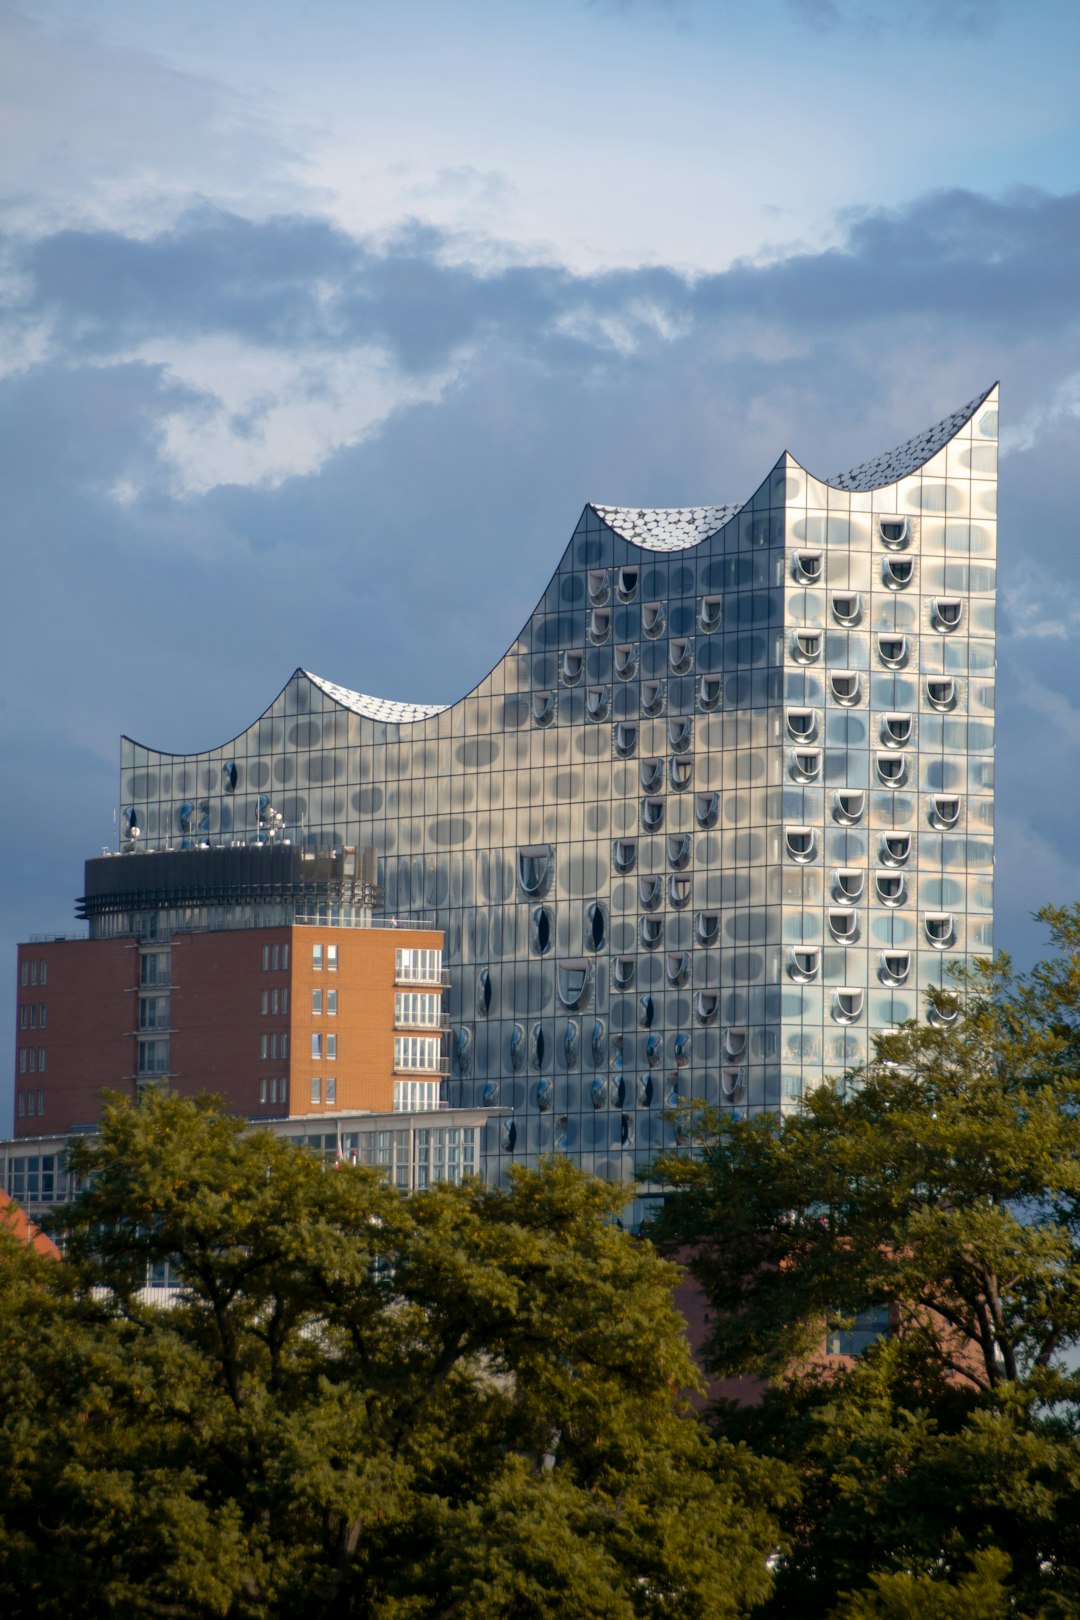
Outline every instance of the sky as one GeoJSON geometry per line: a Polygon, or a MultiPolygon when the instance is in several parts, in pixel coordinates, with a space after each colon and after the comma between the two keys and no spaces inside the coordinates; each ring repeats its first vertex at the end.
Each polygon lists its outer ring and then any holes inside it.
{"type": "MultiPolygon", "coordinates": [[[[824,477],[908,438],[1001,378],[997,943],[1028,966],[1045,946],[1036,907],[1080,898],[1080,667],[1080,491],[1080,7],[1051,0],[389,0],[177,0],[167,8],[126,0],[0,2],[0,428],[2,865],[0,1047],[12,1054],[16,940],[72,931],[84,859],[113,843],[120,734],[175,752],[227,741],[267,706],[297,665],[376,696],[449,703],[473,686],[507,647],[540,595],[586,502],[674,506],[743,500],[784,449],[824,477]]],[[[0,1121],[11,1118],[12,1064],[0,1065],[0,1121]]]]}

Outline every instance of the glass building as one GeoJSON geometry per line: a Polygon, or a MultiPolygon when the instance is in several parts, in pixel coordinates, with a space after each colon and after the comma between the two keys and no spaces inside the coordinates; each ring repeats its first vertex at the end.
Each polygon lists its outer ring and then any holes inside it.
{"type": "MultiPolygon", "coordinates": [[[[298,669],[266,712],[225,747],[181,757],[123,740],[120,790],[124,850],[133,863],[155,852],[244,846],[317,852],[373,849],[387,917],[444,931],[450,982],[451,1105],[496,1108],[483,1149],[490,1173],[556,1149],[607,1177],[627,1177],[671,1136],[662,1111],[690,1097],[749,1112],[787,1108],[867,1055],[871,1033],[923,1013],[926,986],[947,984],[950,964],[991,949],[997,393],[994,388],[897,450],[840,476],[820,481],[785,453],[746,504],[667,511],[587,505],[542,599],[504,657],[472,692],[444,708],[379,701],[298,669]]],[[[163,928],[289,924],[291,901],[208,889],[201,903],[161,918],[163,928]]],[[[353,921],[349,893],[329,888],[319,905],[327,923],[353,921]]],[[[92,935],[135,927],[131,914],[91,914],[92,935]]]]}

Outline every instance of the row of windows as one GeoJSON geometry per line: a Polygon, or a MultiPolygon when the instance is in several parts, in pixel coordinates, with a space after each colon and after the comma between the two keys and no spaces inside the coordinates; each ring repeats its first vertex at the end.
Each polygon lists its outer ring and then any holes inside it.
{"type": "Polygon", "coordinates": [[[264,945],[262,949],[262,971],[281,971],[288,970],[289,964],[289,943],[284,944],[264,945]]]}
{"type": "Polygon", "coordinates": [[[324,1082],[321,1078],[312,1077],[310,1087],[310,1101],[313,1106],[325,1105],[330,1106],[336,1105],[336,1077],[327,1077],[324,1082]]]}
{"type": "Polygon", "coordinates": [[[24,1004],[19,1007],[20,1023],[20,1029],[25,1029],[45,1028],[47,1021],[47,1004],[24,1004]]]}
{"type": "Polygon", "coordinates": [[[18,1117],[40,1117],[44,1115],[45,1109],[45,1090],[27,1090],[19,1089],[17,1096],[17,1107],[18,1117]]]}
{"type": "Polygon", "coordinates": [[[338,946],[334,944],[329,944],[324,947],[322,943],[312,945],[312,966],[314,971],[322,971],[325,963],[326,971],[335,973],[338,969],[338,946]]]}
{"type": "Polygon", "coordinates": [[[320,1032],[314,1032],[311,1036],[311,1057],[316,1060],[335,1061],[337,1056],[337,1036],[333,1033],[328,1033],[324,1035],[320,1032]]]}
{"type": "Polygon", "coordinates": [[[393,1108],[395,1112],[418,1112],[435,1110],[439,1107],[440,1097],[440,1082],[408,1080],[394,1082],[393,1108]]]}
{"type": "Polygon", "coordinates": [[[287,1015],[289,1010],[289,988],[279,990],[275,988],[271,991],[265,990],[261,991],[261,1012],[262,1016],[273,1015],[287,1015]]]}
{"type": "Polygon", "coordinates": [[[440,1071],[442,1064],[442,1040],[413,1036],[394,1036],[394,1067],[396,1071],[409,1072],[440,1071]]]}
{"type": "Polygon", "coordinates": [[[288,1044],[289,1038],[287,1032],[275,1033],[268,1035],[263,1033],[260,1037],[260,1056],[262,1060],[273,1059],[280,1059],[284,1060],[288,1058],[288,1044]]]}
{"type": "MultiPolygon", "coordinates": [[[[9,1159],[7,1169],[7,1193],[21,1203],[50,1202],[64,1198],[68,1180],[62,1154],[33,1155],[13,1156],[9,1159]]],[[[34,1093],[27,1093],[26,1115],[33,1115],[35,1111],[33,1105],[34,1093]]],[[[44,1111],[44,1095],[37,1093],[37,1114],[44,1111]]],[[[19,1095],[19,1114],[24,1115],[23,1094],[19,1095]]]]}
{"type": "Polygon", "coordinates": [[[338,1009],[338,993],[336,989],[328,989],[324,992],[322,988],[317,988],[312,990],[312,1015],[321,1016],[324,1010],[324,1001],[326,1016],[336,1016],[338,1009]]]}
{"type": "Polygon", "coordinates": [[[440,995],[398,991],[395,995],[395,1024],[416,1027],[438,1027],[442,1017],[442,999],[440,995]]]}
{"type": "Polygon", "coordinates": [[[45,1073],[46,1065],[46,1048],[40,1048],[24,1047],[19,1050],[19,1074],[45,1073]]]}
{"type": "Polygon", "coordinates": [[[261,1078],[259,1082],[259,1104],[274,1103],[280,1103],[284,1104],[287,1100],[287,1077],[277,1077],[261,1078]]]}
{"type": "Polygon", "coordinates": [[[395,976],[399,983],[437,984],[441,982],[443,967],[443,954],[441,950],[431,949],[406,948],[396,950],[395,976]]]}
{"type": "Polygon", "coordinates": [[[21,984],[24,988],[29,985],[34,986],[39,984],[44,987],[47,983],[48,964],[46,960],[29,960],[24,958],[21,964],[21,984]]]}

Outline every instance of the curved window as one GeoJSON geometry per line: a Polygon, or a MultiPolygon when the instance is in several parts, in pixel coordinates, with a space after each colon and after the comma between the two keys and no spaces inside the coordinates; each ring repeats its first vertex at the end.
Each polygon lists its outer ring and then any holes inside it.
{"type": "Polygon", "coordinates": [[[607,718],[611,706],[607,689],[602,687],[588,687],[586,699],[586,709],[588,720],[598,722],[607,718]]]}
{"type": "Polygon", "coordinates": [[[655,1008],[651,994],[647,994],[640,997],[638,1015],[639,1027],[646,1029],[651,1029],[654,1018],[655,1008]]]}
{"type": "Polygon", "coordinates": [[[695,999],[695,1009],[697,1018],[701,1023],[706,1025],[714,1023],[717,1015],[719,1004],[719,994],[715,991],[699,990],[695,999]]]}
{"type": "Polygon", "coordinates": [[[556,712],[556,694],[551,691],[545,691],[532,694],[532,711],[534,723],[538,726],[545,727],[553,722],[556,712]]]}
{"type": "Polygon", "coordinates": [[[888,668],[896,669],[904,666],[908,656],[908,641],[905,634],[883,633],[877,636],[877,648],[880,662],[888,668]]]}
{"type": "Polygon", "coordinates": [[[911,834],[897,832],[883,834],[880,841],[880,857],[884,865],[899,866],[906,864],[911,854],[911,834]]]}
{"type": "Polygon", "coordinates": [[[924,918],[924,929],[928,942],[935,948],[944,949],[953,943],[955,938],[955,923],[953,915],[948,913],[927,913],[924,918]]]}
{"type": "Polygon", "coordinates": [[[929,1023],[941,1027],[947,1027],[955,1023],[960,1015],[960,1007],[954,996],[939,991],[928,1009],[927,1015],[929,1023]]]}
{"type": "Polygon", "coordinates": [[[856,987],[845,987],[834,990],[832,996],[832,1017],[836,1022],[846,1024],[854,1022],[861,1017],[864,1000],[864,990],[856,987]]]}
{"type": "Polygon", "coordinates": [[[884,585],[889,589],[895,590],[904,589],[910,585],[914,576],[914,562],[912,558],[886,557],[882,559],[882,576],[884,585]]]}
{"type": "Polygon", "coordinates": [[[822,752],[820,748],[814,747],[793,748],[789,757],[789,768],[791,776],[797,781],[810,782],[818,778],[821,770],[822,752]]]}
{"type": "Polygon", "coordinates": [[[728,1026],[724,1032],[723,1045],[724,1055],[729,1059],[739,1059],[745,1055],[748,1045],[748,1032],[746,1028],[741,1026],[728,1026]]]}
{"type": "Polygon", "coordinates": [[[865,886],[865,873],[856,869],[838,869],[834,875],[833,890],[835,898],[845,904],[856,904],[862,897],[865,886]]]}
{"type": "Polygon", "coordinates": [[[721,1072],[721,1096],[724,1101],[730,1103],[737,1103],[743,1100],[745,1092],[743,1070],[737,1067],[725,1067],[721,1072]]]}
{"type": "Polygon", "coordinates": [[[639,570],[635,567],[623,567],[618,570],[617,581],[617,595],[620,602],[627,603],[633,600],[637,594],[639,579],[639,570]]]}
{"type": "Polygon", "coordinates": [[[482,1106],[487,1107],[491,1107],[496,1103],[499,1089],[498,1082],[494,1081],[489,1081],[484,1084],[482,1095],[482,1106]]]}
{"type": "Polygon", "coordinates": [[[591,1049],[594,1068],[603,1065],[606,1054],[605,1027],[601,1019],[594,1022],[591,1037],[591,1049]]]}
{"type": "Polygon", "coordinates": [[[692,885],[690,877],[673,873],[669,875],[668,884],[669,901],[671,906],[676,909],[684,909],[688,904],[691,897],[692,885]]]}
{"type": "Polygon", "coordinates": [[[586,919],[586,948],[592,951],[599,951],[604,947],[606,936],[606,915],[603,906],[598,902],[593,901],[588,908],[586,919]]]}
{"type": "Polygon", "coordinates": [[[642,791],[647,794],[653,794],[661,790],[663,779],[663,761],[657,758],[641,759],[639,770],[642,791]]]}
{"type": "Polygon", "coordinates": [[[723,614],[723,598],[718,595],[703,596],[700,606],[698,620],[701,630],[706,633],[711,633],[717,630],[721,626],[723,614]]]}
{"type": "Polygon", "coordinates": [[[569,1130],[568,1116],[564,1115],[556,1119],[554,1130],[554,1149],[561,1152],[566,1150],[568,1144],[569,1130]]]}
{"type": "Polygon", "coordinates": [[[673,1054],[676,1067],[684,1067],[689,1064],[691,1047],[691,1036],[684,1031],[675,1036],[673,1044],[673,1054]]]}
{"type": "Polygon", "coordinates": [[[575,1009],[581,1006],[587,994],[589,977],[589,966],[586,959],[569,959],[559,962],[557,978],[559,998],[564,1006],[575,1009]]]}
{"type": "Polygon", "coordinates": [[[960,626],[963,614],[963,602],[959,599],[933,599],[931,606],[932,619],[936,629],[947,632],[954,630],[960,626]]]}
{"type": "Polygon", "coordinates": [[[952,677],[929,677],[926,682],[926,695],[928,704],[936,710],[945,711],[952,709],[955,705],[957,697],[957,685],[952,677]]]}
{"type": "Polygon", "coordinates": [[[579,1034],[577,1024],[573,1021],[569,1021],[564,1032],[563,1047],[563,1059],[565,1067],[570,1070],[577,1066],[579,1051],[579,1034]]]}
{"type": "Polygon", "coordinates": [[[614,985],[617,990],[626,990],[633,985],[636,963],[634,956],[616,957],[613,964],[613,973],[614,985]]]}
{"type": "Polygon", "coordinates": [[[588,633],[590,641],[594,644],[598,645],[606,642],[610,634],[611,626],[611,611],[606,608],[593,608],[590,613],[588,633]]]}
{"type": "Polygon", "coordinates": [[[126,830],[126,836],[133,842],[137,841],[141,835],[141,828],[136,808],[132,806],[126,809],[123,819],[126,830]]]}
{"type": "Polygon", "coordinates": [[[640,694],[640,704],[642,712],[649,716],[656,716],[662,712],[664,701],[664,682],[657,679],[642,680],[640,694]]]}
{"type": "Polygon", "coordinates": [[[546,1040],[542,1024],[538,1022],[533,1027],[531,1035],[531,1055],[533,1066],[537,1069],[542,1069],[546,1054],[546,1040]]]}
{"type": "Polygon", "coordinates": [[[659,602],[642,603],[641,614],[641,621],[643,634],[650,639],[655,639],[663,634],[666,624],[666,616],[663,603],[659,602]]]}
{"type": "Polygon", "coordinates": [[[865,805],[865,793],[861,790],[838,790],[833,797],[833,816],[836,821],[845,825],[851,825],[860,821],[864,813],[865,805]]]}
{"type": "Polygon", "coordinates": [[[613,727],[613,745],[617,755],[624,758],[631,757],[636,750],[638,734],[638,727],[634,724],[619,722],[613,727]]]}
{"type": "Polygon", "coordinates": [[[517,1129],[513,1118],[503,1121],[501,1134],[503,1150],[508,1153],[512,1153],[516,1147],[517,1129]]]}
{"type": "Polygon", "coordinates": [[[639,904],[643,910],[654,910],[660,905],[662,898],[662,878],[657,875],[643,875],[639,876],[638,885],[639,904]]]}
{"type": "Polygon", "coordinates": [[[662,943],[664,930],[664,919],[660,916],[647,915],[641,918],[640,929],[642,943],[646,949],[655,949],[662,943]]]}
{"type": "Polygon", "coordinates": [[[861,683],[859,673],[851,670],[835,670],[830,673],[830,686],[835,702],[845,706],[850,706],[858,702],[861,694],[861,683]]]}
{"type": "Polygon", "coordinates": [[[486,967],[480,971],[478,978],[477,1001],[477,1011],[480,1016],[486,1017],[490,1009],[492,997],[492,984],[490,972],[486,967]]]}
{"type": "Polygon", "coordinates": [[[715,911],[702,911],[697,915],[696,924],[696,933],[699,943],[708,946],[716,943],[719,937],[720,923],[719,913],[715,911]]]}
{"type": "Polygon", "coordinates": [[[193,803],[185,802],[178,807],[178,823],[180,832],[186,836],[191,834],[194,830],[195,813],[193,803]]]}
{"type": "Polygon", "coordinates": [[[584,667],[584,654],[579,650],[567,650],[562,653],[561,668],[561,675],[564,685],[571,686],[577,684],[581,679],[584,667]]]}
{"type": "Polygon", "coordinates": [[[637,1095],[639,1106],[644,1107],[651,1107],[654,1095],[654,1086],[652,1074],[643,1074],[638,1077],[637,1088],[637,1095]]]}
{"type": "Polygon", "coordinates": [[[902,751],[876,755],[876,769],[880,781],[887,787],[898,787],[905,781],[907,772],[907,756],[902,751]]]}
{"type": "Polygon", "coordinates": [[[699,828],[706,829],[714,827],[718,819],[719,805],[719,795],[716,790],[695,794],[695,819],[699,828]]]}
{"type": "Polygon", "coordinates": [[[961,802],[958,797],[950,795],[933,795],[930,801],[930,818],[933,824],[945,828],[950,828],[956,826],[960,820],[961,810],[961,802]]]}
{"type": "Polygon", "coordinates": [[[594,1109],[598,1110],[604,1106],[607,1100],[607,1082],[602,1076],[595,1076],[591,1082],[589,1094],[591,1103],[594,1109]]]}
{"type": "Polygon", "coordinates": [[[672,672],[679,675],[688,673],[692,665],[692,643],[689,638],[671,638],[669,642],[669,666],[672,672]]]}
{"type": "Polygon", "coordinates": [[[858,913],[850,907],[843,908],[830,908],[828,912],[828,921],[830,932],[833,938],[842,943],[850,943],[858,937],[858,913]]]}
{"type": "Polygon", "coordinates": [[[693,724],[692,719],[685,717],[670,716],[667,724],[668,744],[671,751],[676,754],[682,754],[689,750],[693,739],[693,724]]]}
{"type": "Polygon", "coordinates": [[[234,761],[230,761],[223,767],[223,789],[227,792],[234,792],[237,785],[238,777],[238,772],[237,767],[234,761]]]}
{"type": "Polygon", "coordinates": [[[550,1110],[553,1096],[553,1082],[547,1077],[537,1082],[535,1093],[537,1107],[540,1112],[546,1112],[550,1110]]]}
{"type": "Polygon", "coordinates": [[[689,864],[691,852],[691,840],[689,834],[669,834],[666,841],[666,853],[669,866],[677,870],[682,870],[689,864]]]}
{"type": "Polygon", "coordinates": [[[793,861],[804,863],[814,860],[817,850],[817,835],[815,829],[807,826],[790,826],[785,829],[785,842],[787,853],[793,861]]]}
{"type": "Polygon", "coordinates": [[[907,545],[909,540],[909,526],[907,517],[901,516],[883,516],[878,518],[878,532],[883,543],[890,547],[899,549],[907,545]]]}
{"type": "Polygon", "coordinates": [[[523,1066],[525,1058],[525,1036],[523,1028],[520,1024],[515,1024],[511,1032],[509,1045],[511,1065],[515,1072],[520,1071],[523,1066]]]}
{"type": "Polygon", "coordinates": [[[875,886],[878,899],[882,904],[892,907],[901,905],[906,900],[906,876],[901,872],[878,872],[875,877],[875,886]]]}
{"type": "Polygon", "coordinates": [[[620,1147],[629,1148],[634,1145],[634,1123],[631,1115],[623,1112],[620,1123],[620,1147]]]}
{"type": "Polygon", "coordinates": [[[664,1057],[663,1038],[659,1033],[650,1034],[646,1042],[646,1050],[645,1054],[647,1064],[650,1069],[655,1069],[661,1065],[664,1057]]]}
{"type": "Polygon", "coordinates": [[[791,633],[791,653],[796,662],[807,664],[820,659],[822,649],[822,634],[821,630],[797,629],[791,633]]]}
{"type": "Polygon", "coordinates": [[[805,584],[816,584],[821,581],[823,574],[823,555],[821,551],[798,551],[793,554],[792,565],[793,577],[799,582],[805,584]]]}
{"type": "Polygon", "coordinates": [[[551,845],[524,846],[518,853],[518,878],[520,886],[526,895],[541,895],[546,888],[551,869],[552,859],[551,845]]]}
{"type": "Polygon", "coordinates": [[[621,1108],[624,1105],[626,1093],[626,1086],[625,1079],[621,1075],[613,1082],[609,1082],[609,1091],[613,1085],[615,1105],[621,1108]]]}
{"type": "Polygon", "coordinates": [[[609,578],[607,570],[589,570],[587,577],[588,600],[591,607],[602,606],[608,602],[610,595],[610,589],[609,578]]]}
{"type": "Polygon", "coordinates": [[[834,593],[831,600],[831,606],[834,619],[839,623],[848,626],[855,625],[861,619],[862,605],[861,592],[850,592],[834,593]]]}
{"type": "Polygon", "coordinates": [[[879,977],[883,983],[895,986],[903,984],[910,974],[910,953],[905,951],[881,951],[879,959],[879,977]]]}
{"type": "Polygon", "coordinates": [[[810,946],[794,946],[788,949],[788,970],[790,977],[798,982],[809,982],[817,977],[820,966],[820,948],[810,946]]]}
{"type": "Polygon", "coordinates": [[[881,734],[883,742],[890,747],[903,747],[911,741],[913,728],[913,720],[911,715],[906,713],[890,712],[883,714],[881,721],[881,734]]]}
{"type": "Polygon", "coordinates": [[[669,780],[672,790],[679,792],[685,791],[692,784],[694,765],[692,759],[681,757],[673,757],[669,762],[669,780]]]}
{"type": "Polygon", "coordinates": [[[810,741],[816,736],[819,722],[818,712],[810,708],[789,708],[786,712],[786,723],[789,736],[798,741],[810,741]]]}
{"type": "Polygon", "coordinates": [[[621,875],[627,875],[633,870],[636,862],[636,841],[628,839],[619,839],[614,841],[613,846],[612,858],[615,871],[621,875]]]}
{"type": "Polygon", "coordinates": [[[550,947],[551,941],[551,914],[545,907],[539,907],[532,913],[532,942],[534,951],[539,954],[545,954],[550,947]]]}
{"type": "Polygon", "coordinates": [[[644,829],[648,831],[656,831],[662,826],[664,815],[664,799],[657,797],[646,797],[642,802],[642,824],[644,829]]]}
{"type": "Polygon", "coordinates": [[[713,674],[705,674],[700,677],[698,685],[698,705],[704,712],[713,712],[718,708],[722,700],[723,692],[723,684],[721,676],[713,674]]]}
{"type": "Polygon", "coordinates": [[[632,644],[620,644],[615,646],[614,657],[615,671],[617,676],[623,680],[629,680],[636,674],[638,661],[637,648],[632,644]]]}

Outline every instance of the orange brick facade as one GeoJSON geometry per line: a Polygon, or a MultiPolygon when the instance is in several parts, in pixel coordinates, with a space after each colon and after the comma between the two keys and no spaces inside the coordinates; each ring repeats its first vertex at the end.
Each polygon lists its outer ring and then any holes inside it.
{"type": "MultiPolygon", "coordinates": [[[[131,938],[30,943],[19,948],[15,1135],[59,1134],[96,1122],[105,1088],[133,1095],[140,1080],[166,1079],[173,1092],[190,1095],[204,1090],[223,1096],[238,1114],[266,1118],[347,1110],[389,1111],[394,1107],[395,1077],[395,1034],[415,1027],[407,1022],[395,1031],[396,961],[399,950],[442,951],[443,935],[429,931],[302,926],[174,934],[168,942],[139,942],[131,938]]],[[[422,1030],[426,1040],[441,1040],[441,1021],[422,1030]]],[[[437,983],[423,987],[431,996],[442,994],[437,983]]],[[[422,1077],[438,1081],[438,1069],[422,1077]]]]}

